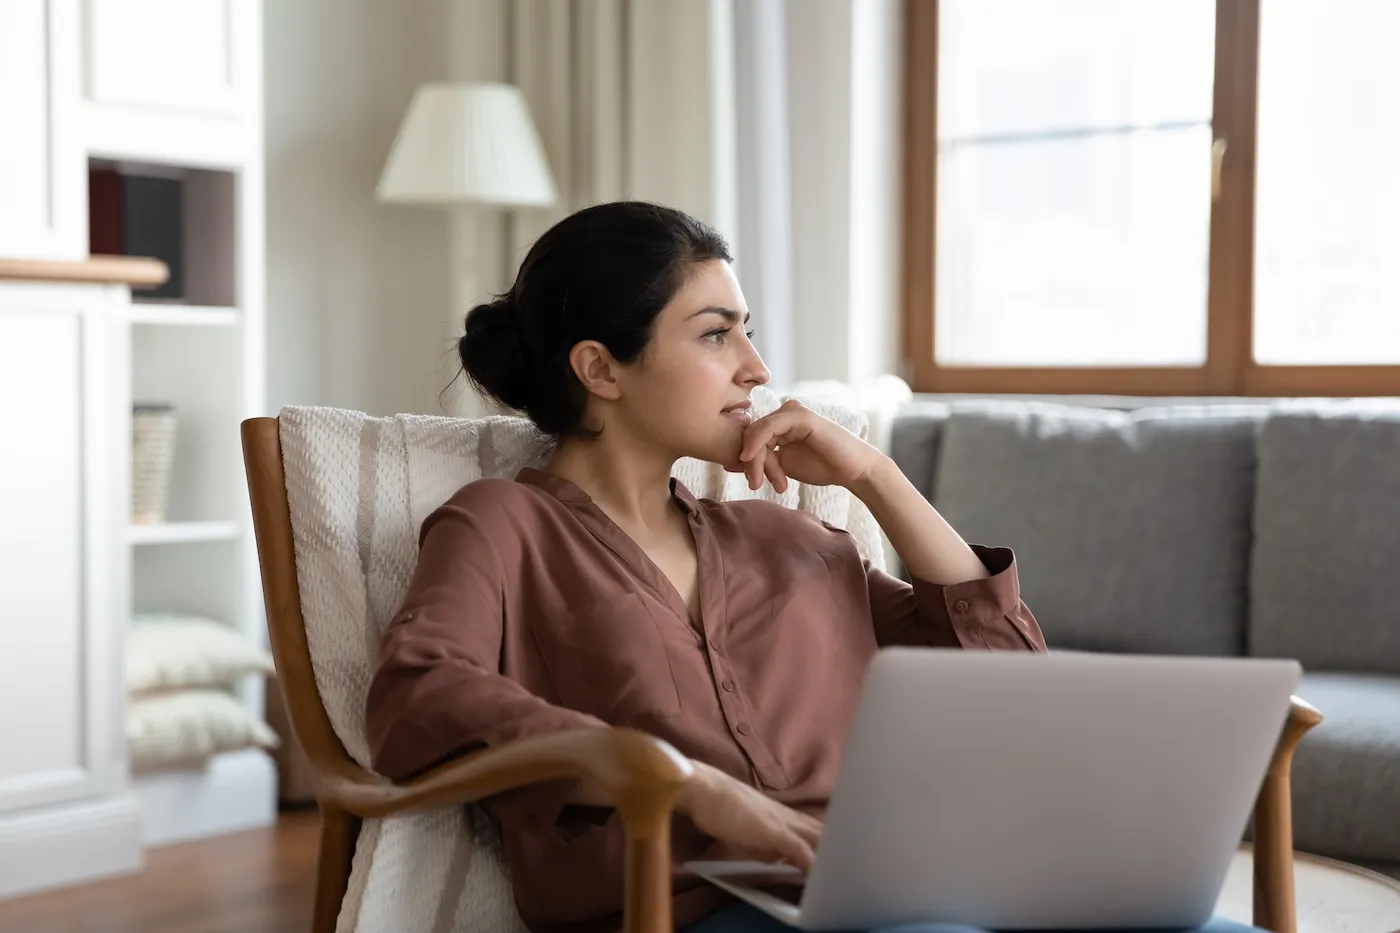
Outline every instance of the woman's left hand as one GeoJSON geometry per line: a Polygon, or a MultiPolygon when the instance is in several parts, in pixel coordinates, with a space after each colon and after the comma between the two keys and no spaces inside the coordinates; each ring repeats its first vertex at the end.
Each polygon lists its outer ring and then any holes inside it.
{"type": "Polygon", "coordinates": [[[819,415],[795,400],[789,400],[772,413],[756,420],[745,428],[737,462],[725,465],[726,471],[746,474],[750,489],[758,489],[766,476],[778,493],[786,491],[789,478],[814,486],[835,485],[849,486],[867,477],[884,456],[878,449],[836,423],[819,415]]]}

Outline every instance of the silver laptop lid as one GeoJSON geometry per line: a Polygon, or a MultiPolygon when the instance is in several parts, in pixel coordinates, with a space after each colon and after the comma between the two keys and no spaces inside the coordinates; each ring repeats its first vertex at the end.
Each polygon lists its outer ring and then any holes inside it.
{"type": "Polygon", "coordinates": [[[819,856],[802,898],[801,924],[804,929],[846,929],[932,918],[996,928],[1191,926],[1207,920],[1249,816],[1301,671],[1293,660],[1194,658],[1058,653],[1031,655],[920,649],[887,649],[871,663],[826,821],[819,856]]]}

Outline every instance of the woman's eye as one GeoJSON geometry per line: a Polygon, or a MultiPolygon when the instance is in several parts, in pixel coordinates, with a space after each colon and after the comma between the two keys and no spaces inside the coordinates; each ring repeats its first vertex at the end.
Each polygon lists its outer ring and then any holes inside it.
{"type": "MultiPolygon", "coordinates": [[[[727,327],[725,328],[719,328],[704,335],[704,339],[710,340],[712,342],[722,344],[726,342],[726,336],[732,328],[727,327]]],[[[751,340],[756,332],[748,329],[745,333],[746,337],[751,340]]]]}

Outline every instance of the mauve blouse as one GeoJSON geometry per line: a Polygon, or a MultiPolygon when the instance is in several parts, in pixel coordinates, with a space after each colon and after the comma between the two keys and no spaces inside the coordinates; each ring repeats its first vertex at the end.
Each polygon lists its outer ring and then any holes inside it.
{"type": "MultiPolygon", "coordinates": [[[[686,514],[697,546],[700,619],[694,625],[678,592],[639,547],[575,484],[546,472],[526,468],[513,479],[484,479],[466,485],[423,522],[416,575],[384,638],[367,705],[367,729],[376,771],[402,780],[461,752],[553,730],[624,725],[642,730],[794,807],[820,816],[828,800],[866,666],[879,647],[895,644],[1044,652],[1044,636],[1020,596],[1013,553],[1005,548],[974,548],[991,576],[955,585],[900,581],[863,561],[851,536],[811,515],[766,501],[699,501],[673,480],[673,500],[686,514]]],[[[518,910],[533,933],[620,930],[624,839],[616,811],[566,805],[574,783],[560,780],[502,794],[486,802],[500,826],[518,910]]],[[[695,922],[729,900],[721,891],[676,868],[673,907],[677,929],[695,922]]],[[[677,815],[672,834],[674,861],[727,856],[723,847],[677,815]]]]}

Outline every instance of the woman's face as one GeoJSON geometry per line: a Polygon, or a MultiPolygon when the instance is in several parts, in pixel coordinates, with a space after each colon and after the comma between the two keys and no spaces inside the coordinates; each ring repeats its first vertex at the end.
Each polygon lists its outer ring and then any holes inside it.
{"type": "Polygon", "coordinates": [[[770,374],[746,332],[749,313],[738,282],[728,262],[712,260],[694,266],[686,282],[657,317],[650,342],[637,362],[621,367],[618,375],[620,394],[615,414],[626,422],[628,432],[662,449],[666,455],[727,463],[736,460],[744,427],[750,422],[747,406],[752,389],[769,381],[770,374]]]}

